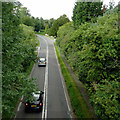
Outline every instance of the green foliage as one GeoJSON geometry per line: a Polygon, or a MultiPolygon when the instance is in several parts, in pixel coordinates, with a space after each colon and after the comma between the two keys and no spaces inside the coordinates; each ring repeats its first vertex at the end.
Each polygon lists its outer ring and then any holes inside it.
{"type": "Polygon", "coordinates": [[[39,19],[40,23],[40,28],[43,30],[45,28],[44,23],[44,19],[42,17],[39,19]]]}
{"type": "MultiPolygon", "coordinates": [[[[73,23],[71,22],[69,22],[63,25],[64,26],[59,27],[59,30],[57,34],[57,42],[56,42],[58,46],[65,46],[68,44],[66,44],[70,37],[74,31],[73,23]],[[69,33],[69,34],[68,35],[68,33],[69,33]]],[[[65,47],[61,47],[63,48],[65,47]]]]}
{"type": "Polygon", "coordinates": [[[36,34],[45,35],[45,30],[39,30],[41,31],[36,34]]]}
{"type": "Polygon", "coordinates": [[[106,15],[117,13],[119,14],[119,5],[120,7],[119,3],[114,9],[109,9],[103,14],[106,15]]]}
{"type": "Polygon", "coordinates": [[[55,20],[52,26],[49,30],[49,33],[47,33],[51,36],[57,36],[57,32],[59,28],[59,27],[68,22],[69,22],[69,20],[66,15],[64,15],[60,16],[57,20],[55,20]]]}
{"type": "Polygon", "coordinates": [[[24,16],[23,20],[23,24],[24,24],[28,26],[35,26],[37,24],[34,24],[34,20],[29,16],[24,16]]]}
{"type": "MultiPolygon", "coordinates": [[[[120,43],[118,27],[118,15],[117,8],[113,9],[102,17],[98,17],[96,23],[87,23],[81,24],[77,30],[73,30],[73,32],[71,35],[71,31],[68,30],[68,28],[67,24],[63,26],[64,30],[61,27],[58,32],[58,36],[56,41],[59,46],[66,57],[71,66],[76,73],[78,73],[79,80],[83,82],[86,86],[88,89],[91,100],[91,102],[94,106],[96,115],[101,119],[108,119],[113,118],[118,119],[120,115],[119,107],[120,101],[120,95],[119,91],[120,79],[120,72],[119,74],[120,66],[120,43]],[[70,36],[67,38],[66,40],[66,36],[70,36]]],[[[69,25],[69,29],[73,29],[70,27],[69,25]]]]}
{"type": "Polygon", "coordinates": [[[22,4],[19,9],[21,9],[19,11],[21,23],[27,25],[27,26],[31,26],[34,27],[34,18],[31,17],[29,13],[29,12],[26,7],[22,7],[21,8],[22,4]]]}
{"type": "Polygon", "coordinates": [[[2,64],[2,72],[3,70],[2,79],[2,117],[10,119],[11,115],[15,114],[14,113],[14,110],[16,106],[18,99],[27,92],[33,91],[36,87],[35,81],[31,80],[33,79],[28,78],[28,76],[26,73],[27,69],[33,60],[34,62],[36,58],[36,56],[34,52],[36,45],[37,39],[31,27],[28,27],[24,25],[20,25],[21,22],[19,18],[20,9],[20,5],[19,2],[11,3],[4,2],[6,3],[2,3],[2,53],[3,57],[2,64]]]}
{"type": "Polygon", "coordinates": [[[35,19],[34,31],[39,32],[42,26],[39,19],[37,19],[39,18],[35,19]]]}
{"type": "Polygon", "coordinates": [[[45,33],[48,33],[48,30],[49,26],[47,24],[45,28],[45,33]]]}
{"type": "Polygon", "coordinates": [[[90,20],[94,18],[94,20],[97,16],[102,15],[102,11],[101,10],[102,6],[102,2],[76,2],[75,6],[73,10],[73,15],[72,19],[74,23],[74,25],[77,29],[80,24],[81,26],[81,23],[86,23],[84,22],[92,21],[90,20]]]}
{"type": "Polygon", "coordinates": [[[78,89],[78,87],[77,87],[75,82],[67,67],[62,59],[59,51],[57,46],[55,44],[56,52],[58,57],[58,61],[59,61],[63,76],[66,83],[67,88],[71,101],[72,106],[74,111],[78,118],[91,118],[93,117],[90,112],[87,105],[84,100],[81,94],[78,89]]]}
{"type": "Polygon", "coordinates": [[[51,28],[55,20],[54,18],[51,18],[48,23],[50,24],[48,24],[49,28],[51,28]]]}
{"type": "MultiPolygon", "coordinates": [[[[45,19],[44,21],[43,18],[40,18],[40,20],[37,16],[37,18],[32,17],[26,7],[20,7],[20,10],[19,11],[21,23],[27,25],[28,26],[32,26],[34,29],[34,31],[39,32],[40,30],[45,28],[45,24],[44,26],[45,23],[45,19]]],[[[21,4],[21,6],[22,6],[22,5],[21,4]]]]}
{"type": "Polygon", "coordinates": [[[36,60],[36,56],[34,52],[38,43],[39,43],[38,40],[38,39],[35,34],[34,31],[34,29],[32,27],[24,25],[23,23],[21,26],[20,24],[20,28],[23,30],[23,34],[22,34],[24,38],[22,39],[24,39],[23,44],[24,48],[24,52],[25,50],[26,52],[24,56],[24,62],[23,60],[22,65],[24,69],[24,71],[26,71],[28,66],[30,65],[31,61],[35,61],[36,60]]]}
{"type": "Polygon", "coordinates": [[[120,87],[120,82],[119,82],[115,80],[111,81],[104,80],[103,79],[102,84],[97,84],[97,86],[95,94],[92,95],[91,102],[95,104],[95,111],[97,116],[103,119],[118,119],[120,115],[120,102],[119,104],[120,96],[120,89],[119,85],[120,87]]]}

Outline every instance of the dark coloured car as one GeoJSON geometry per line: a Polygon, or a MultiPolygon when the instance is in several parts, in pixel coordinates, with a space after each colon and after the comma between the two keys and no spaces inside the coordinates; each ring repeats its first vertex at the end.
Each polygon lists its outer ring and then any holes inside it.
{"type": "Polygon", "coordinates": [[[25,112],[36,111],[42,111],[43,103],[43,96],[44,92],[40,91],[36,91],[38,92],[33,92],[32,95],[32,99],[33,97],[32,101],[27,99],[26,98],[25,107],[25,112]]]}
{"type": "Polygon", "coordinates": [[[46,66],[46,58],[40,58],[38,62],[38,66],[46,66]]]}

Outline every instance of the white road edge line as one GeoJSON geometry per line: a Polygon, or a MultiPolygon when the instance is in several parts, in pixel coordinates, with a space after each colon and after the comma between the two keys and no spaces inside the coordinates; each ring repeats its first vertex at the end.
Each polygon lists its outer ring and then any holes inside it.
{"type": "Polygon", "coordinates": [[[47,95],[48,89],[48,45],[46,40],[40,36],[39,37],[44,40],[45,40],[47,48],[46,55],[47,62],[46,66],[45,75],[44,90],[43,104],[42,116],[42,120],[45,119],[46,120],[47,118],[47,104],[48,100],[47,102],[47,97],[48,93],[47,95]]]}
{"type": "Polygon", "coordinates": [[[47,117],[47,104],[48,100],[47,102],[48,92],[48,46],[47,41],[43,38],[45,40],[47,47],[46,57],[47,61],[46,70],[45,74],[46,86],[46,103],[45,116],[45,120],[47,117]]]}
{"type": "MultiPolygon", "coordinates": [[[[61,70],[60,65],[58,61],[57,54],[54,46],[53,44],[54,49],[57,62],[57,63],[59,67],[57,68],[59,68],[59,72],[61,77],[62,84],[64,91],[65,97],[67,104],[67,106],[70,113],[71,111],[70,106],[69,105],[67,96],[65,91],[65,87],[63,81],[64,80],[61,70]]],[[[70,118],[72,118],[71,114],[69,114],[70,116],[70,118]]]]}
{"type": "Polygon", "coordinates": [[[21,101],[23,100],[23,96],[22,94],[21,101]]]}
{"type": "MultiPolygon", "coordinates": [[[[23,102],[20,102],[17,109],[17,113],[19,111],[22,103],[23,102]]],[[[20,100],[21,101],[23,100],[23,94],[20,100]]]]}
{"type": "Polygon", "coordinates": [[[19,111],[21,106],[22,102],[20,102],[18,107],[17,111],[19,111]]]}

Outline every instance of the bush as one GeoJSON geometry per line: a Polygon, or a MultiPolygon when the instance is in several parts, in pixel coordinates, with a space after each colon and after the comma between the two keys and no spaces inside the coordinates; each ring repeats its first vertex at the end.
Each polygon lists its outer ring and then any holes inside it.
{"type": "Polygon", "coordinates": [[[30,63],[36,59],[36,56],[34,52],[36,45],[37,40],[34,32],[33,32],[31,27],[26,27],[28,26],[22,25],[20,27],[19,10],[19,3],[15,2],[16,3],[11,3],[3,2],[2,5],[2,24],[3,22],[2,29],[2,57],[3,55],[2,64],[2,99],[2,118],[5,119],[5,118],[10,119],[14,114],[14,110],[18,101],[18,100],[21,96],[29,91],[34,91],[32,90],[36,89],[36,85],[34,81],[31,79],[29,79],[27,73],[26,75],[27,67],[29,67],[30,63]]]}
{"type": "Polygon", "coordinates": [[[120,72],[119,74],[120,66],[119,62],[120,58],[120,41],[118,35],[119,34],[118,27],[118,14],[115,10],[111,10],[115,13],[111,12],[108,14],[104,14],[104,16],[102,17],[98,17],[96,23],[86,23],[79,25],[79,29],[75,30],[66,24],[60,28],[58,32],[57,43],[60,47],[67,59],[71,66],[78,74],[79,80],[83,82],[86,86],[89,92],[90,98],[91,98],[91,102],[94,106],[96,115],[100,117],[99,118],[103,119],[107,118],[108,119],[113,118],[118,119],[120,115],[119,111],[120,97],[119,89],[118,87],[120,83],[120,72]]]}
{"type": "Polygon", "coordinates": [[[54,21],[52,26],[49,30],[48,34],[51,36],[57,36],[57,31],[58,31],[60,26],[64,25],[65,23],[69,22],[69,20],[65,14],[61,16],[56,20],[54,21]]]}

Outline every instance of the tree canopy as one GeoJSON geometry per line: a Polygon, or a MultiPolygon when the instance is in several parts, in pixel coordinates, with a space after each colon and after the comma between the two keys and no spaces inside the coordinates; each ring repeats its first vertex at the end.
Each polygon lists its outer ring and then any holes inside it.
{"type": "Polygon", "coordinates": [[[34,81],[28,77],[27,70],[29,67],[32,61],[35,61],[37,57],[36,56],[34,50],[35,52],[36,45],[38,41],[36,36],[34,32],[32,27],[24,25],[20,25],[21,23],[19,15],[20,11],[20,6],[19,2],[11,3],[3,2],[2,5],[2,60],[2,86],[2,119],[7,118],[9,119],[14,113],[14,108],[15,108],[19,98],[22,96],[20,95],[24,95],[28,92],[30,92],[36,89],[36,85],[34,81]]]}
{"type": "Polygon", "coordinates": [[[73,25],[70,23],[65,24],[61,27],[59,28],[56,42],[59,46],[62,52],[68,61],[68,62],[77,75],[79,79],[86,87],[89,93],[90,99],[91,104],[94,106],[96,116],[101,119],[119,119],[120,115],[120,83],[120,71],[119,73],[120,67],[120,45],[119,34],[118,25],[119,27],[118,20],[118,5],[116,8],[112,9],[108,12],[108,11],[103,15],[105,16],[98,17],[95,23],[89,22],[84,22],[84,24],[79,25],[78,29],[75,30],[73,25]]]}
{"type": "Polygon", "coordinates": [[[73,15],[72,19],[76,28],[77,27],[80,25],[82,24],[80,23],[84,23],[90,21],[92,20],[90,19],[92,19],[99,16],[100,15],[102,15],[102,11],[101,10],[102,6],[102,2],[82,2],[78,1],[80,2],[76,2],[75,6],[73,10],[73,15]]]}
{"type": "Polygon", "coordinates": [[[57,36],[57,32],[59,28],[59,27],[68,22],[69,22],[69,20],[65,14],[61,16],[56,20],[54,21],[52,26],[49,30],[49,35],[56,36],[57,36]]]}

